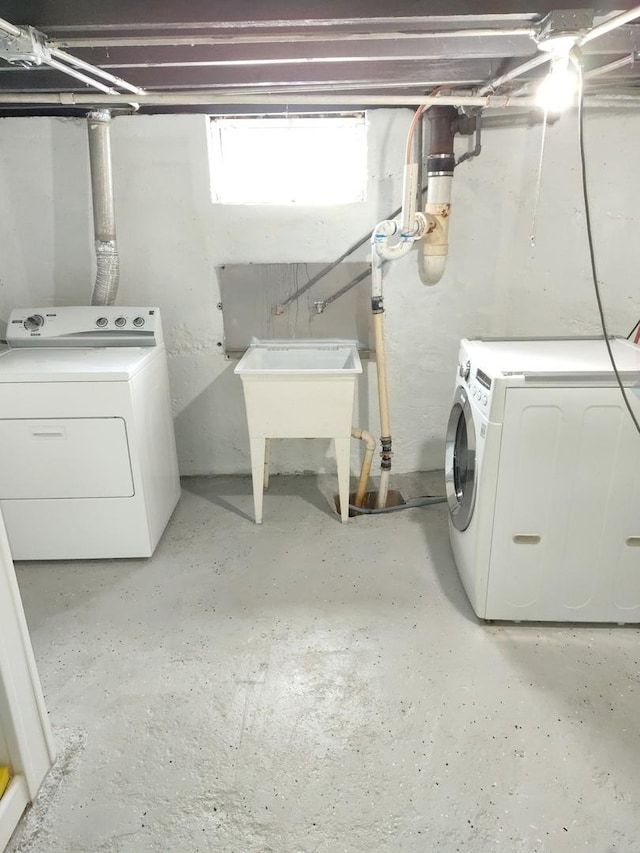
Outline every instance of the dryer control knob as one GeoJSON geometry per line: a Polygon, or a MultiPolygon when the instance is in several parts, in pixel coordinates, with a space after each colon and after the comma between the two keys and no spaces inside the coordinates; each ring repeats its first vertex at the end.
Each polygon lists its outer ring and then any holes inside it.
{"type": "Polygon", "coordinates": [[[115,323],[116,327],[122,327],[126,325],[126,318],[122,317],[118,317],[117,319],[116,317],[115,323]]]}
{"type": "Polygon", "coordinates": [[[108,324],[108,319],[105,317],[101,317],[97,319],[96,324],[99,328],[103,328],[107,326],[108,324]]]}
{"type": "Polygon", "coordinates": [[[44,324],[44,318],[40,315],[32,315],[27,318],[24,322],[24,328],[28,331],[36,331],[41,328],[44,324]]]}
{"type": "Polygon", "coordinates": [[[133,325],[136,327],[141,327],[145,324],[145,320],[143,317],[139,316],[133,320],[133,325]]]}
{"type": "Polygon", "coordinates": [[[462,364],[459,365],[459,376],[465,380],[468,380],[470,374],[471,366],[470,361],[467,361],[464,365],[462,364]]]}

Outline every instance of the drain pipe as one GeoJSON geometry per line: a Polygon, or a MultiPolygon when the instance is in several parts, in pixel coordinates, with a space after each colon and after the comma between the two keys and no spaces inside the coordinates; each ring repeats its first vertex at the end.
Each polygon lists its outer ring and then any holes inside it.
{"type": "Polygon", "coordinates": [[[371,469],[376,443],[374,436],[366,430],[356,427],[352,427],[351,434],[353,438],[360,440],[366,443],[366,449],[358,484],[354,500],[354,506],[361,508],[363,505],[371,469]]]}
{"type": "Polygon", "coordinates": [[[116,242],[110,135],[111,115],[110,110],[103,109],[90,112],[87,116],[95,246],[97,270],[92,299],[92,305],[111,305],[115,303],[119,281],[119,259],[116,242]]]}
{"type": "Polygon", "coordinates": [[[382,265],[385,260],[394,260],[408,253],[415,243],[419,242],[419,270],[422,281],[427,284],[434,284],[442,278],[448,247],[448,226],[451,186],[454,164],[453,141],[457,126],[457,110],[453,107],[435,106],[427,112],[431,121],[430,150],[427,162],[428,178],[427,199],[424,214],[417,211],[418,164],[413,162],[412,151],[413,134],[425,108],[416,111],[409,130],[406,149],[402,213],[400,221],[386,220],[378,224],[372,233],[371,244],[372,309],[374,332],[381,434],[381,471],[377,502],[377,509],[386,508],[392,461],[392,442],[389,413],[384,330],[384,302],[382,288],[382,265]]]}
{"type": "Polygon", "coordinates": [[[452,107],[433,107],[426,112],[430,122],[430,136],[427,169],[428,180],[425,213],[427,221],[426,233],[418,248],[418,264],[420,279],[424,284],[433,285],[440,281],[444,272],[448,250],[448,238],[452,176],[455,164],[454,147],[455,123],[457,119],[457,110],[452,107]]]}
{"type": "Polygon", "coordinates": [[[403,201],[400,221],[386,220],[379,223],[373,231],[371,239],[371,268],[372,290],[371,303],[375,341],[375,350],[381,437],[381,473],[376,505],[378,509],[386,507],[392,462],[392,442],[389,412],[384,329],[384,304],[382,288],[382,266],[385,261],[394,260],[407,254],[413,247],[415,242],[422,239],[426,232],[428,225],[426,216],[417,210],[418,177],[419,167],[412,157],[412,141],[415,128],[425,109],[421,107],[414,116],[408,133],[404,174],[403,201]]]}
{"type": "Polygon", "coordinates": [[[392,449],[392,442],[389,413],[384,330],[384,303],[382,291],[382,266],[383,260],[376,250],[376,229],[372,238],[372,295],[371,302],[375,341],[375,347],[381,438],[381,473],[376,505],[378,509],[386,507],[391,469],[392,449]]]}

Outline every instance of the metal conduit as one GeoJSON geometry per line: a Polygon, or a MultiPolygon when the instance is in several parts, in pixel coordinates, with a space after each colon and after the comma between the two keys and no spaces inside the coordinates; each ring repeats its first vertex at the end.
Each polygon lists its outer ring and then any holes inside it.
{"type": "Polygon", "coordinates": [[[302,36],[298,33],[269,33],[250,35],[190,36],[128,36],[76,37],[52,39],[51,44],[58,47],[102,48],[109,47],[204,46],[239,44],[287,43],[298,42],[303,38],[305,42],[349,41],[408,40],[454,38],[473,38],[503,36],[513,36],[534,37],[535,29],[531,27],[515,27],[513,28],[486,28],[454,30],[437,30],[425,32],[399,31],[384,32],[328,33],[306,33],[302,36]]]}
{"type": "Polygon", "coordinates": [[[579,42],[580,45],[584,44],[617,28],[631,22],[640,16],[640,6],[636,6],[594,27],[585,34],[579,42]]]}
{"type": "MultiPolygon", "coordinates": [[[[502,85],[551,60],[552,52],[542,52],[530,60],[519,65],[510,71],[494,79],[480,89],[478,94],[485,95],[494,91],[502,85]]],[[[635,7],[592,28],[577,42],[580,46],[640,17],[640,6],[635,7]]]]}
{"type": "Polygon", "coordinates": [[[583,73],[583,77],[590,80],[607,74],[611,72],[633,64],[636,60],[636,53],[632,53],[622,58],[614,61],[597,67],[583,73]]]}

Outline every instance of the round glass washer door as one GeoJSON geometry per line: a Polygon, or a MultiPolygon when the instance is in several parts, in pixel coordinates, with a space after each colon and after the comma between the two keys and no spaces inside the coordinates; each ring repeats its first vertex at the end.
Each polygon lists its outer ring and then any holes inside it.
{"type": "Polygon", "coordinates": [[[476,485],[476,444],[472,410],[465,389],[460,386],[456,391],[447,429],[445,459],[445,481],[448,504],[453,524],[460,531],[465,531],[471,521],[475,503],[476,485]]]}

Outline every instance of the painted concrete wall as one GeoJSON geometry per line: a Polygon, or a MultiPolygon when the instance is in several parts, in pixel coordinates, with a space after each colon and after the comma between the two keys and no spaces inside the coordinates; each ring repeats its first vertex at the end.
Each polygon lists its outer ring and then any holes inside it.
{"type": "MultiPolygon", "coordinates": [[[[211,204],[206,116],[118,116],[112,125],[118,239],[121,255],[120,303],[161,306],[168,344],[180,462],[183,474],[248,472],[248,441],[240,383],[221,350],[222,321],[215,267],[223,263],[330,262],[400,203],[403,146],[411,114],[408,110],[370,112],[367,202],[338,208],[224,207],[211,204]]],[[[568,115],[549,130],[535,245],[529,242],[541,131],[539,127],[486,130],[481,157],[459,166],[454,183],[451,252],[445,278],[433,289],[419,284],[414,254],[393,264],[386,280],[387,324],[395,466],[399,471],[441,468],[444,433],[452,391],[458,340],[463,336],[588,334],[599,330],[588,260],[580,186],[575,117],[568,115]]],[[[41,118],[0,120],[0,322],[14,305],[83,303],[89,300],[94,276],[86,128],[83,121],[41,118]]],[[[626,334],[640,312],[640,239],[638,138],[640,117],[625,113],[588,114],[586,124],[591,194],[600,277],[611,331],[626,334]]],[[[275,472],[334,471],[331,449],[326,441],[277,441],[272,459],[275,472]]],[[[378,433],[373,365],[360,385],[354,420],[378,433]]],[[[360,448],[354,447],[354,471],[360,448]]],[[[353,260],[367,257],[364,249],[353,260]]]]}

